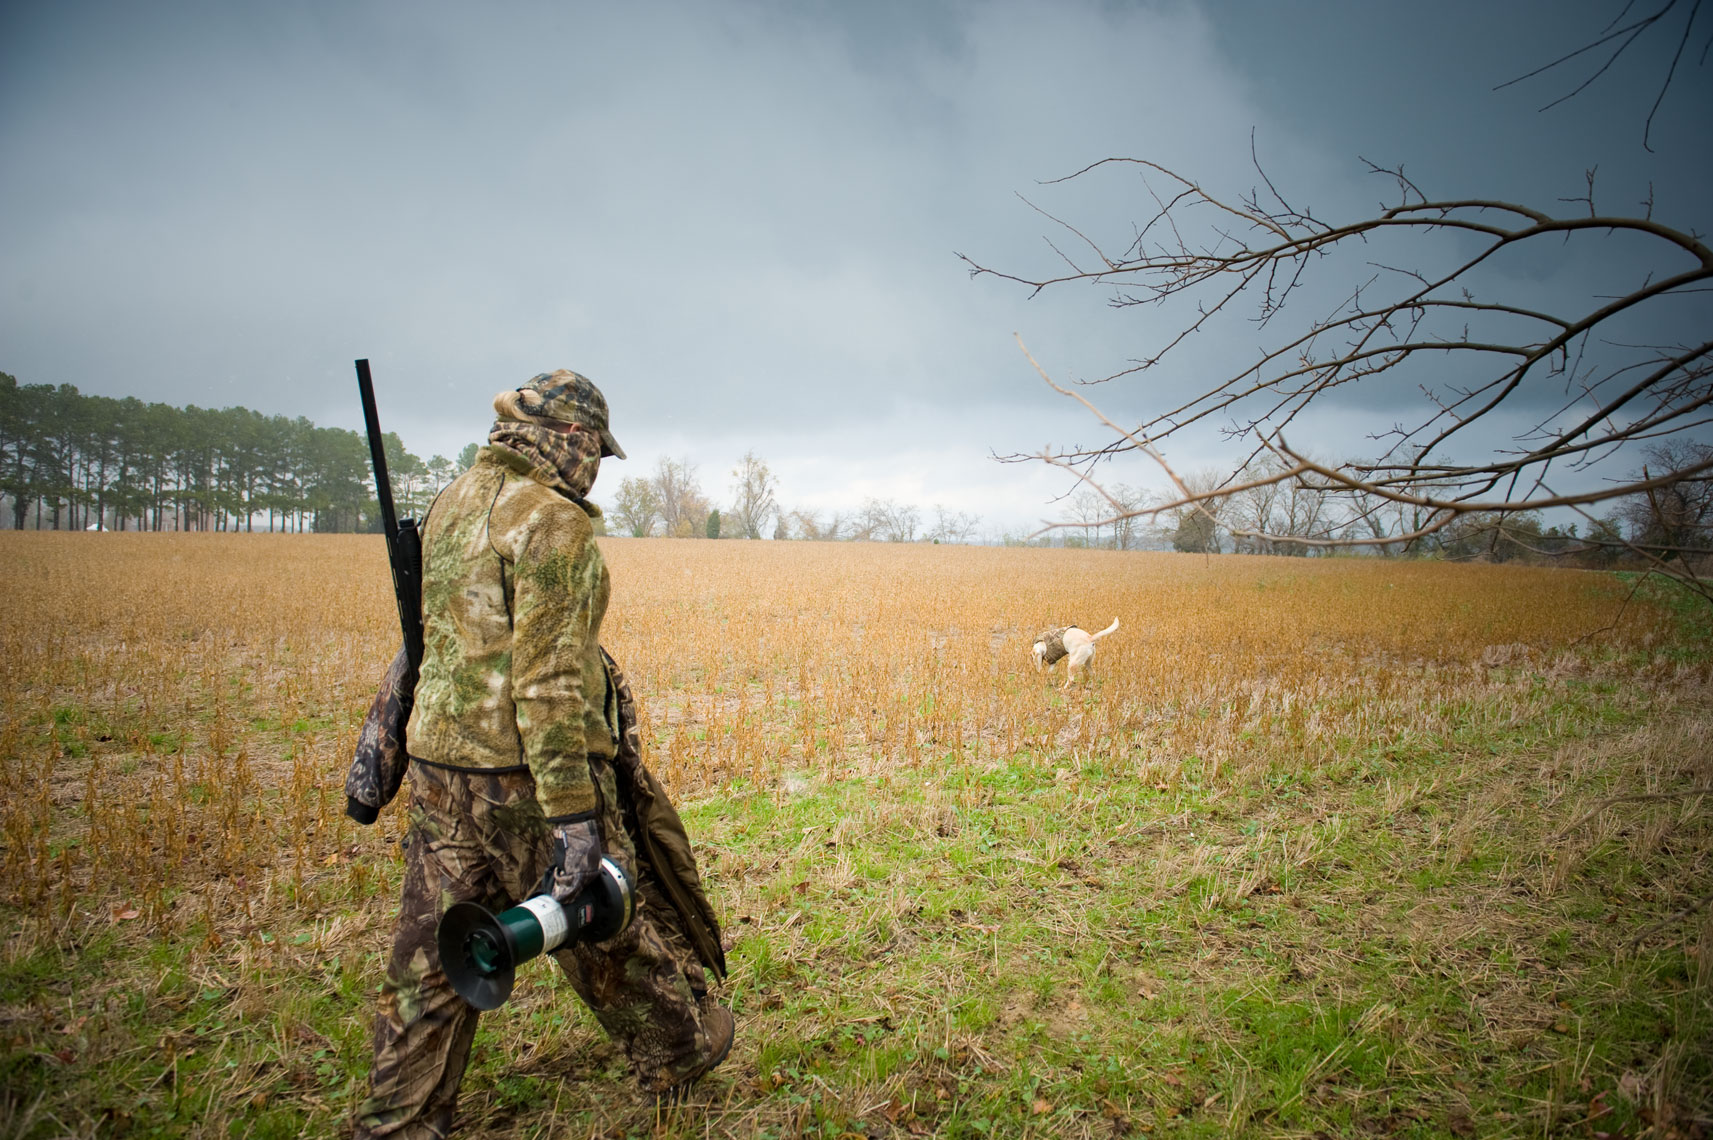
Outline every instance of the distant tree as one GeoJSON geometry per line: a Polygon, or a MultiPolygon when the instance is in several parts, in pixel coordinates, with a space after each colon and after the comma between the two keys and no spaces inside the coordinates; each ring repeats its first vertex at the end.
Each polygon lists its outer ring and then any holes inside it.
{"type": "MultiPolygon", "coordinates": [[[[398,513],[403,517],[421,517],[432,498],[435,488],[427,463],[409,451],[395,432],[385,432],[383,437],[389,476],[398,513]]],[[[375,510],[370,512],[370,530],[379,526],[377,498],[375,510]]]]}
{"type": "MultiPolygon", "coordinates": [[[[1069,525],[1081,529],[1079,546],[1099,546],[1100,527],[1113,514],[1104,497],[1091,490],[1085,489],[1075,493],[1065,505],[1062,512],[1069,525]]],[[[1067,544],[1071,536],[1067,536],[1067,544]]]]}
{"type": "Polygon", "coordinates": [[[305,527],[310,458],[314,450],[314,442],[318,429],[304,416],[294,420],[280,422],[281,443],[271,481],[276,502],[289,529],[301,532],[305,527]]]}
{"type": "Polygon", "coordinates": [[[1276,456],[1266,456],[1245,467],[1236,478],[1245,486],[1227,497],[1222,517],[1231,536],[1233,552],[1303,556],[1315,549],[1299,539],[1329,539],[1340,529],[1330,516],[1328,495],[1321,489],[1296,481],[1277,479],[1282,463],[1276,456]]]}
{"type": "Polygon", "coordinates": [[[433,494],[437,494],[461,469],[455,467],[453,461],[442,455],[435,455],[427,463],[427,472],[432,485],[433,494]]]}
{"type": "Polygon", "coordinates": [[[1432,512],[1420,504],[1401,502],[1379,494],[1359,493],[1342,497],[1341,503],[1345,529],[1350,535],[1374,540],[1368,544],[1382,557],[1397,557],[1421,554],[1430,544],[1423,530],[1432,512]]]}
{"type": "Polygon", "coordinates": [[[952,511],[940,504],[935,504],[933,508],[935,518],[933,524],[928,530],[927,537],[934,542],[959,543],[968,542],[980,525],[980,518],[973,513],[952,511]]]}
{"type": "MultiPolygon", "coordinates": [[[[103,479],[102,499],[98,507],[103,527],[124,530],[131,519],[137,519],[137,529],[143,528],[147,501],[145,479],[152,450],[144,433],[147,407],[134,396],[120,400],[106,401],[101,418],[105,424],[104,438],[111,457],[112,469],[109,477],[103,479]]],[[[271,477],[267,485],[272,490],[271,477]]]]}
{"type": "MultiPolygon", "coordinates": [[[[85,423],[85,407],[75,386],[62,384],[43,402],[33,447],[33,475],[38,503],[51,508],[51,529],[62,530],[62,512],[69,508],[76,488],[75,467],[85,423]]],[[[63,520],[70,526],[77,525],[74,517],[63,520]]]]}
{"type": "Polygon", "coordinates": [[[705,532],[707,538],[718,540],[721,536],[721,517],[718,509],[713,509],[708,514],[706,523],[705,532]]]}
{"type": "Polygon", "coordinates": [[[777,512],[775,497],[775,480],[767,465],[750,450],[732,471],[733,506],[732,511],[737,523],[736,533],[747,539],[761,539],[766,531],[767,525],[777,512]]]}
{"type": "Polygon", "coordinates": [[[916,507],[891,500],[880,500],[871,498],[866,500],[851,525],[849,536],[856,540],[903,542],[914,541],[920,522],[920,513],[916,507]]]}
{"type": "Polygon", "coordinates": [[[227,408],[219,413],[223,423],[221,446],[217,448],[218,509],[221,515],[220,528],[244,529],[253,532],[256,511],[268,465],[267,456],[271,433],[267,419],[259,413],[243,408],[227,408]]]}
{"type": "Polygon", "coordinates": [[[363,521],[362,514],[371,500],[368,482],[371,477],[367,444],[356,432],[318,429],[312,441],[310,479],[305,493],[312,516],[311,529],[320,532],[350,532],[358,530],[363,521]]]}
{"type": "Polygon", "coordinates": [[[920,512],[914,505],[894,504],[889,501],[885,525],[882,534],[888,542],[910,542],[915,540],[920,522],[920,512]]]}
{"type": "Polygon", "coordinates": [[[823,521],[821,513],[806,509],[800,509],[790,512],[789,516],[792,530],[796,538],[811,541],[835,541],[844,536],[847,521],[838,513],[832,514],[829,520],[823,521]]]}
{"type": "Polygon", "coordinates": [[[661,505],[659,496],[652,481],[639,477],[626,477],[621,481],[611,509],[613,520],[623,531],[632,537],[645,537],[651,534],[661,517],[661,505]]]}
{"type": "Polygon", "coordinates": [[[1151,500],[1147,491],[1124,484],[1116,484],[1108,490],[1117,511],[1110,520],[1113,531],[1114,546],[1121,550],[1133,549],[1140,543],[1145,529],[1142,523],[1144,509],[1151,500]]]}
{"type": "Polygon", "coordinates": [[[1635,476],[1652,483],[1651,472],[1700,470],[1700,474],[1681,477],[1629,497],[1618,509],[1630,543],[1655,553],[1662,561],[1683,560],[1687,555],[1704,553],[1713,548],[1713,446],[1694,441],[1679,440],[1654,443],[1643,450],[1644,466],[1635,476]]]}
{"type": "Polygon", "coordinates": [[[13,529],[23,529],[35,497],[34,460],[36,454],[37,426],[40,420],[44,385],[20,385],[11,374],[0,373],[0,491],[11,498],[13,529]]]}
{"type": "Polygon", "coordinates": [[[874,541],[880,539],[880,531],[885,519],[885,510],[879,500],[870,498],[855,512],[849,518],[845,527],[844,537],[851,541],[874,541]]]}
{"type": "Polygon", "coordinates": [[[1540,557],[1543,551],[1543,530],[1539,516],[1530,512],[1465,512],[1459,514],[1451,523],[1435,531],[1432,537],[1433,548],[1441,557],[1461,561],[1507,562],[1519,560],[1528,561],[1540,557]]]}
{"type": "Polygon", "coordinates": [[[1628,545],[1623,532],[1623,523],[1619,513],[1615,512],[1605,517],[1588,519],[1581,541],[1581,548],[1577,553],[1576,559],[1579,564],[1592,569],[1606,569],[1614,567],[1623,555],[1628,545]]]}
{"type": "Polygon", "coordinates": [[[710,505],[703,494],[696,477],[696,466],[687,460],[676,460],[663,456],[657,464],[652,483],[657,498],[664,532],[671,537],[696,537],[703,534],[710,505]]]}
{"type": "Polygon", "coordinates": [[[473,442],[465,445],[459,453],[456,462],[458,472],[464,472],[474,465],[479,448],[478,444],[473,442]]]}
{"type": "Polygon", "coordinates": [[[1225,499],[1220,490],[1221,477],[1216,470],[1201,469],[1182,476],[1179,488],[1187,494],[1185,501],[1161,507],[1156,512],[1162,534],[1171,541],[1174,551],[1215,554],[1222,552],[1222,531],[1220,517],[1225,505],[1225,499]]]}
{"type": "Polygon", "coordinates": [[[1173,549],[1180,552],[1211,554],[1221,553],[1220,536],[1217,520],[1206,512],[1189,511],[1181,516],[1172,535],[1173,549]]]}
{"type": "MultiPolygon", "coordinates": [[[[174,477],[173,455],[175,435],[184,429],[182,410],[155,401],[144,408],[141,434],[150,444],[141,462],[146,483],[144,490],[147,529],[160,530],[178,526],[175,494],[177,487],[174,477]]],[[[308,471],[307,453],[298,455],[300,471],[308,471]]]]}

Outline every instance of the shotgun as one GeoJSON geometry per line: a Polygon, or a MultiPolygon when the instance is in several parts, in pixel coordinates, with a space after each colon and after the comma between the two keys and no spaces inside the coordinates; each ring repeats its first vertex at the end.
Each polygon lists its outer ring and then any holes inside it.
{"type": "Polygon", "coordinates": [[[420,665],[423,654],[423,628],[421,610],[422,551],[420,534],[415,518],[397,519],[373,390],[368,359],[359,359],[355,363],[377,491],[409,671],[414,676],[420,665]]]}

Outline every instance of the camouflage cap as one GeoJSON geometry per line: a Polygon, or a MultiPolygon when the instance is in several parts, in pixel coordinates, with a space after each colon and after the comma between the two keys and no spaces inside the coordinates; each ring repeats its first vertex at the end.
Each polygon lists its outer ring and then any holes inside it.
{"type": "Polygon", "coordinates": [[[573,371],[562,369],[551,373],[539,374],[515,390],[501,393],[495,398],[495,410],[502,418],[541,423],[574,423],[598,432],[602,443],[602,456],[627,457],[610,431],[608,406],[602,394],[591,380],[573,371]]]}

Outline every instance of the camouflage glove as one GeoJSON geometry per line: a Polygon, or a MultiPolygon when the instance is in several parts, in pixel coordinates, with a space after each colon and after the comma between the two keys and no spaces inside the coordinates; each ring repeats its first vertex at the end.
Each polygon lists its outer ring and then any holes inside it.
{"type": "Polygon", "coordinates": [[[549,894],[562,904],[570,904],[598,872],[602,856],[602,850],[598,826],[593,818],[579,821],[551,823],[549,835],[551,846],[550,862],[541,880],[540,893],[549,894]]]}

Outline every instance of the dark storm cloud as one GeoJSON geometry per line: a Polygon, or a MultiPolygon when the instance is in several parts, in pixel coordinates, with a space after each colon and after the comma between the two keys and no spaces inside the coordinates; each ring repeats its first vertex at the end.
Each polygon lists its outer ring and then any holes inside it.
{"type": "MultiPolygon", "coordinates": [[[[1133,179],[1039,185],[1108,155],[1146,155],[1235,192],[1251,187],[1250,130],[1272,176],[1331,211],[1367,209],[1383,189],[1362,177],[1356,155],[1409,165],[1426,183],[1546,198],[1579,191],[1582,167],[1603,160],[1625,194],[1653,177],[1665,202],[1706,171],[1603,157],[1641,152],[1634,108],[1587,102],[1583,126],[1534,118],[1533,103],[1487,90],[1510,73],[1511,40],[1544,12],[1556,20],[1533,63],[1587,24],[1580,10],[1542,3],[1494,16],[1473,5],[1445,8],[1426,29],[1393,5],[1317,4],[1312,18],[1272,5],[1017,3],[438,4],[66,4],[7,7],[0,30],[1,367],[27,382],[73,382],[89,392],[261,410],[356,427],[350,359],[372,357],[388,418],[417,452],[451,454],[484,430],[491,393],[547,367],[574,366],[605,386],[636,474],[664,453],[694,458],[717,499],[728,467],[750,446],[799,479],[781,498],[834,504],[880,493],[1028,520],[1063,481],[983,457],[1098,435],[1085,413],[1046,392],[1011,338],[1015,330],[1056,376],[1102,376],[1135,352],[1147,318],[1107,308],[1099,291],[1073,289],[1041,295],[966,276],[953,251],[1019,271],[1051,263],[1050,224],[1018,195],[1123,245],[1143,197],[1133,179]]],[[[1692,87],[1657,128],[1680,145],[1692,87]]],[[[1140,406],[1129,391],[1115,394],[1116,412],[1140,406]]]]}
{"type": "MultiPolygon", "coordinates": [[[[1389,167],[1402,163],[1416,185],[1431,197],[1503,199],[1565,215],[1586,213],[1587,173],[1594,172],[1594,202],[1603,213],[1640,214],[1651,200],[1656,216],[1686,230],[1705,230],[1712,201],[1705,193],[1713,155],[1702,143],[1713,98],[1713,70],[1683,63],[1651,126],[1652,152],[1642,145],[1648,114],[1677,44],[1673,28],[1640,42],[1588,90],[1556,108],[1538,110],[1590,76],[1606,58],[1599,53],[1500,90],[1495,88],[1597,37],[1623,5],[1439,5],[1430,13],[1399,6],[1330,2],[1316,5],[1225,6],[1211,24],[1217,44],[1251,105],[1267,110],[1256,131],[1256,156],[1291,202],[1333,223],[1355,220],[1399,199],[1394,179],[1364,173],[1364,158],[1389,167]]],[[[1189,396],[1194,384],[1238,373],[1366,280],[1395,278],[1382,265],[1418,270],[1430,278],[1479,248],[1475,238],[1438,237],[1425,244],[1373,237],[1344,260],[1313,265],[1304,292],[1268,330],[1229,320],[1151,375],[1150,405],[1136,398],[1143,385],[1104,389],[1095,397],[1121,420],[1159,409],[1164,394],[1189,396]]],[[[1630,236],[1593,232],[1503,251],[1468,281],[1477,296],[1576,318],[1691,261],[1686,255],[1630,236]]],[[[1325,459],[1378,451],[1389,428],[1423,422],[1437,399],[1493,378],[1507,363],[1490,357],[1476,364],[1466,355],[1425,356],[1387,375],[1342,389],[1287,434],[1325,459]]],[[[1585,347],[1575,379],[1543,369],[1484,430],[1469,433],[1476,449],[1515,446],[1510,435],[1547,421],[1575,400],[1578,379],[1635,355],[1620,345],[1677,345],[1706,327],[1710,306],[1693,300],[1624,314],[1585,347]]],[[[1124,363],[1160,345],[1194,316],[1146,309],[1124,363]]],[[[1179,166],[1228,199],[1263,183],[1253,170],[1221,183],[1179,166]]],[[[1507,335],[1541,339],[1547,330],[1512,322],[1507,335]]],[[[1464,329],[1446,325],[1440,334],[1455,340],[1464,329]]],[[[1493,330],[1471,322],[1475,340],[1493,330]]]]}

